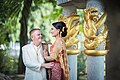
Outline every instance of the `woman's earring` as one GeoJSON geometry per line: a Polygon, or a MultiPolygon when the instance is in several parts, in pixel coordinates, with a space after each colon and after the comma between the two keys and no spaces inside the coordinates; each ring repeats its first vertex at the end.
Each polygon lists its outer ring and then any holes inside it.
{"type": "Polygon", "coordinates": [[[62,31],[60,31],[60,37],[62,37],[62,31]]]}

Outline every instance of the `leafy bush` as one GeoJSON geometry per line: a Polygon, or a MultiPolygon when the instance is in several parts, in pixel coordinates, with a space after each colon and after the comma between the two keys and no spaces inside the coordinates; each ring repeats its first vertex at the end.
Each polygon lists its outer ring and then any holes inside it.
{"type": "Polygon", "coordinates": [[[0,72],[6,74],[11,74],[16,73],[17,69],[17,61],[15,61],[13,57],[7,55],[7,50],[0,50],[0,72]]]}

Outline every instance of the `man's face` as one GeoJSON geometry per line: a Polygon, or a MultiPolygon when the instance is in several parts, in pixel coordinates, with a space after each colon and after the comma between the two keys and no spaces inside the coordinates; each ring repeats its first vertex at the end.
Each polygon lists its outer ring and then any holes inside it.
{"type": "Polygon", "coordinates": [[[31,39],[35,42],[42,42],[42,35],[40,31],[41,30],[35,30],[31,35],[31,39]]]}

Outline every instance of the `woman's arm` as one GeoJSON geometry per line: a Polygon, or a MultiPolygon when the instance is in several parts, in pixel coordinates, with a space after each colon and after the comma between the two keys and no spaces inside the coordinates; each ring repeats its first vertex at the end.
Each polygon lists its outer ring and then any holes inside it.
{"type": "Polygon", "coordinates": [[[48,54],[48,44],[44,44],[43,47],[44,57],[46,61],[54,61],[52,59],[48,54]]]}
{"type": "Polygon", "coordinates": [[[44,57],[46,61],[53,61],[55,60],[50,57],[52,56],[48,56],[48,51],[46,50],[44,50],[44,57]]]}
{"type": "MultiPolygon", "coordinates": [[[[58,55],[60,52],[62,48],[61,44],[61,40],[56,40],[58,41],[55,41],[53,49],[51,50],[54,50],[50,52],[50,56],[46,55],[44,56],[46,61],[52,61],[56,60],[58,55]]],[[[44,53],[47,54],[49,52],[45,50],[44,49],[44,53]]]]}

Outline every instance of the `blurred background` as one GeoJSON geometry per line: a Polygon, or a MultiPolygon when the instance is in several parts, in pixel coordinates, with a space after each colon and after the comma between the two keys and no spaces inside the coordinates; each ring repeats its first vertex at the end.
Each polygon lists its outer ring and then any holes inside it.
{"type": "MultiPolygon", "coordinates": [[[[52,37],[50,33],[51,27],[51,23],[57,21],[59,16],[62,15],[62,7],[58,6],[55,0],[0,0],[0,75],[0,80],[2,80],[2,78],[1,76],[5,76],[4,78],[6,78],[14,80],[23,80],[24,76],[25,67],[24,67],[21,56],[21,47],[26,44],[31,42],[30,38],[29,33],[29,32],[32,28],[39,27],[41,30],[43,38],[43,42],[53,42],[54,39],[52,37]]],[[[80,17],[80,40],[81,38],[79,45],[80,43],[80,49],[81,53],[78,56],[78,68],[77,66],[78,71],[77,72],[78,80],[86,80],[86,54],[85,56],[82,52],[84,49],[84,43],[83,45],[84,38],[82,26],[83,24],[83,9],[78,9],[77,12],[80,17]]]]}

